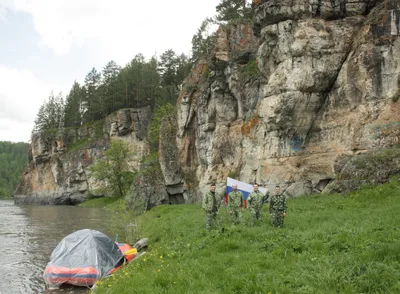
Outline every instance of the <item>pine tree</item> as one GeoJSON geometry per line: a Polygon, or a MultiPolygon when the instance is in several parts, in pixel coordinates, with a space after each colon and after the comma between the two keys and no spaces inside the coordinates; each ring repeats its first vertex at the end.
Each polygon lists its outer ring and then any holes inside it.
{"type": "Polygon", "coordinates": [[[216,10],[217,14],[215,18],[217,22],[228,22],[237,20],[250,19],[252,18],[252,10],[250,4],[247,0],[221,0],[221,2],[216,6],[216,10]]]}
{"type": "Polygon", "coordinates": [[[159,72],[160,70],[161,78],[161,84],[162,86],[169,85],[176,85],[176,76],[178,64],[177,63],[177,57],[175,52],[171,49],[165,51],[160,57],[159,72]]]}
{"type": "Polygon", "coordinates": [[[70,92],[66,98],[66,101],[64,113],[64,126],[67,127],[75,127],[80,126],[82,121],[81,114],[81,105],[83,97],[84,92],[80,85],[75,81],[70,91],[70,92]]]}
{"type": "Polygon", "coordinates": [[[63,127],[64,113],[64,103],[62,93],[56,96],[55,97],[52,91],[47,101],[44,102],[39,109],[37,115],[32,133],[42,132],[46,130],[57,129],[63,127]]]}
{"type": "Polygon", "coordinates": [[[104,97],[104,101],[107,115],[119,108],[118,107],[119,103],[118,102],[119,98],[118,83],[118,76],[122,68],[116,64],[112,59],[107,64],[103,69],[102,74],[102,81],[101,79],[102,84],[101,86],[104,97]]]}
{"type": "Polygon", "coordinates": [[[82,102],[83,110],[83,118],[84,122],[92,121],[99,118],[104,110],[103,108],[104,106],[103,102],[100,96],[98,91],[100,84],[101,79],[101,75],[95,68],[91,68],[93,69],[86,75],[85,80],[85,84],[84,88],[85,90],[85,94],[84,98],[82,102]]]}
{"type": "Polygon", "coordinates": [[[210,27],[213,21],[209,17],[202,22],[202,23],[196,34],[192,38],[192,61],[195,62],[201,58],[205,58],[209,57],[212,51],[215,46],[216,36],[215,32],[210,34],[210,27]]]}
{"type": "Polygon", "coordinates": [[[176,72],[176,79],[179,91],[181,90],[182,85],[183,81],[188,75],[193,64],[192,63],[188,57],[188,56],[182,53],[181,55],[177,57],[177,62],[178,66],[176,72]]]}
{"type": "Polygon", "coordinates": [[[47,129],[47,124],[48,126],[47,119],[46,106],[46,102],[44,102],[40,107],[35,119],[34,123],[34,127],[32,131],[33,134],[41,131],[47,129]]]}
{"type": "Polygon", "coordinates": [[[154,107],[156,99],[160,94],[160,79],[161,81],[160,75],[158,71],[159,65],[158,59],[154,56],[146,63],[143,77],[144,85],[144,92],[143,96],[144,98],[142,102],[142,106],[149,106],[154,107]]]}

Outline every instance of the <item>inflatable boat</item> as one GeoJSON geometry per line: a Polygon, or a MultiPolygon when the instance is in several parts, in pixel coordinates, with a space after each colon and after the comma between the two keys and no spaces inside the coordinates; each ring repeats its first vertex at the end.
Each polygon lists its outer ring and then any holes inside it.
{"type": "Polygon", "coordinates": [[[85,229],[72,233],[63,239],[52,252],[50,261],[46,267],[43,276],[46,283],[51,289],[58,288],[63,284],[70,284],[70,285],[91,287],[99,280],[104,277],[112,274],[131,261],[137,256],[138,248],[133,247],[125,243],[118,243],[99,231],[85,229]]]}

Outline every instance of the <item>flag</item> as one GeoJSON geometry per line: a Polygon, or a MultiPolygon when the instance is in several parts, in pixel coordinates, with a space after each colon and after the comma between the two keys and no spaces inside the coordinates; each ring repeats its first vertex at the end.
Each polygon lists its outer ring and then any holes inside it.
{"type": "MultiPolygon", "coordinates": [[[[244,197],[244,206],[247,207],[247,199],[250,193],[254,191],[253,186],[254,185],[250,184],[233,179],[228,177],[227,180],[226,198],[225,199],[226,205],[228,202],[228,194],[233,190],[232,186],[233,184],[237,184],[237,189],[243,193],[244,197]]],[[[267,193],[267,189],[262,187],[259,187],[259,191],[265,195],[267,193]]]]}

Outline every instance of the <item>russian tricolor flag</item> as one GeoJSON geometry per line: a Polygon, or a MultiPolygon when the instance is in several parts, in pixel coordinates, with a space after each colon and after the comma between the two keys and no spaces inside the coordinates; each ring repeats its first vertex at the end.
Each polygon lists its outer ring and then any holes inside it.
{"type": "MultiPolygon", "coordinates": [[[[238,188],[244,195],[244,206],[247,207],[247,199],[250,193],[254,191],[253,186],[253,185],[243,182],[228,177],[227,180],[227,185],[225,202],[228,203],[228,194],[233,190],[232,186],[233,184],[237,184],[238,188]]],[[[259,191],[265,195],[267,191],[267,189],[262,187],[259,187],[259,191]]]]}

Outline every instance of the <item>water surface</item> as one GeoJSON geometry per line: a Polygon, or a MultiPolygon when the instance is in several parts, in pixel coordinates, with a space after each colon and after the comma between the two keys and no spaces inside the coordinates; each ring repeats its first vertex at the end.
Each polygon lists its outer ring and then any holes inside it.
{"type": "Polygon", "coordinates": [[[57,290],[47,290],[42,277],[44,269],[49,261],[51,252],[64,237],[73,232],[84,228],[99,230],[111,237],[115,238],[110,231],[111,212],[103,209],[68,206],[19,206],[8,200],[0,200],[0,294],[77,293],[86,293],[85,288],[72,288],[57,290]]]}

